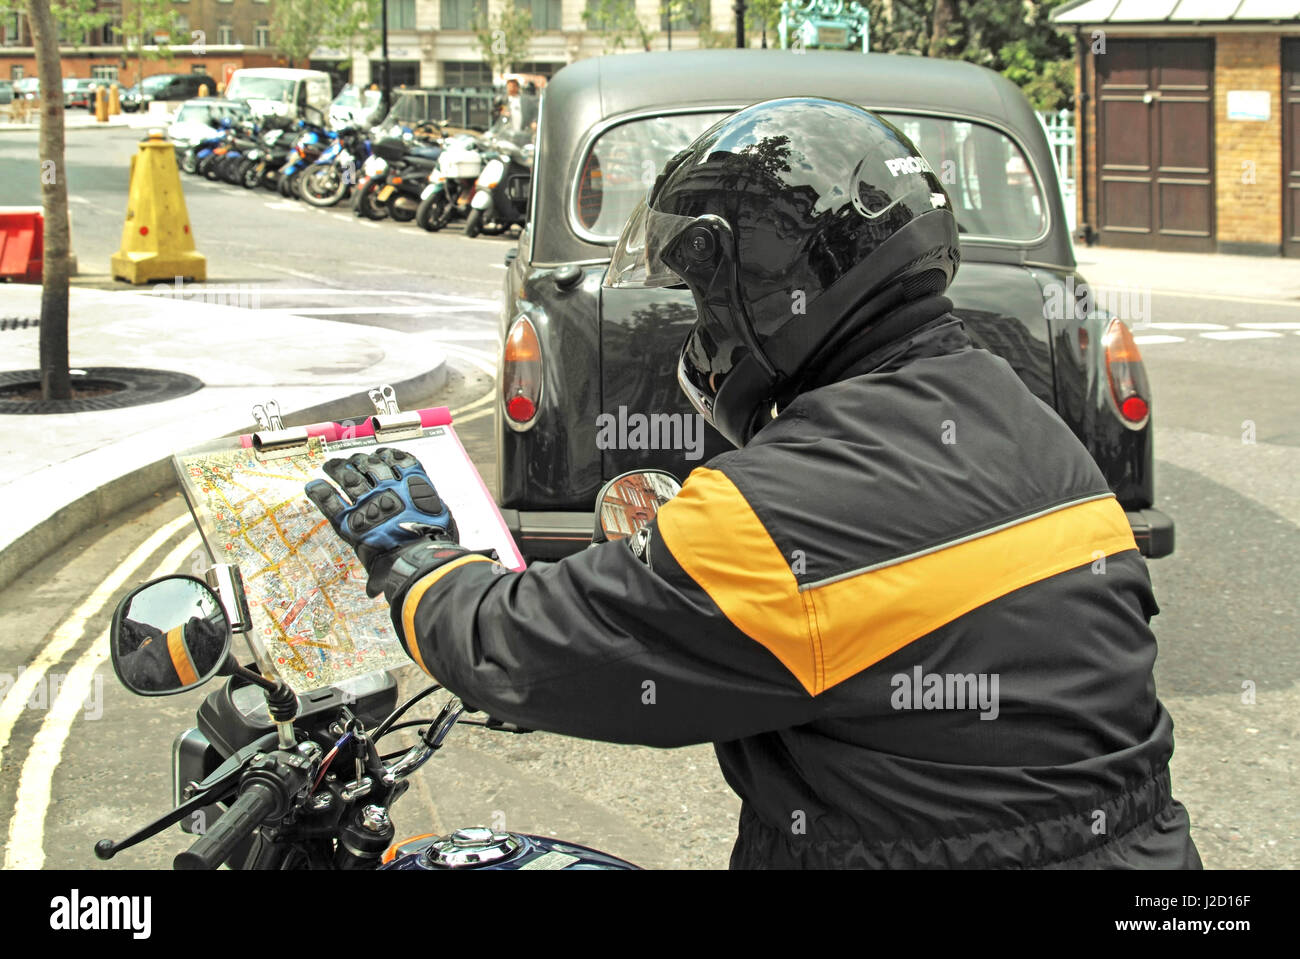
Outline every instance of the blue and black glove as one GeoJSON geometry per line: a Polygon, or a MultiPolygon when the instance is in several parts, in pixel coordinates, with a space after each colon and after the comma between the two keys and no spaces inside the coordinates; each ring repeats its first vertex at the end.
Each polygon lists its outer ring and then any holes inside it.
{"type": "Polygon", "coordinates": [[[368,575],[367,594],[373,598],[383,593],[395,608],[408,585],[417,577],[468,551],[458,545],[458,533],[454,519],[417,458],[401,450],[382,447],[369,454],[359,453],[347,459],[330,459],[323,465],[324,472],[346,493],[347,500],[329,483],[318,479],[305,485],[306,494],[328,519],[339,536],[352,546],[368,575]]]}

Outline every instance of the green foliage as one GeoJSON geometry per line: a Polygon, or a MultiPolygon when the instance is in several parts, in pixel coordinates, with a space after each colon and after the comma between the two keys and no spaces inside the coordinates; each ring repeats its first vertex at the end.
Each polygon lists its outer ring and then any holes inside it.
{"type": "Polygon", "coordinates": [[[292,63],[309,59],[312,52],[320,46],[349,50],[360,49],[364,51],[373,48],[377,42],[381,5],[380,0],[275,0],[272,27],[276,46],[292,63]]]}
{"type": "Polygon", "coordinates": [[[1069,106],[1074,93],[1071,40],[1051,24],[1049,14],[1065,0],[873,0],[863,2],[871,17],[870,42],[872,51],[941,56],[976,63],[996,70],[1020,86],[1036,109],[1056,109],[1069,106]]]}
{"type": "Polygon", "coordinates": [[[596,0],[582,12],[582,19],[589,29],[600,33],[604,39],[604,52],[608,54],[624,49],[634,42],[641,50],[648,50],[656,32],[641,21],[636,12],[633,0],[596,0]]]}
{"type": "Polygon", "coordinates": [[[144,60],[170,59],[173,55],[171,48],[171,43],[188,42],[189,37],[180,35],[176,28],[176,13],[170,0],[123,0],[121,23],[116,32],[124,50],[124,57],[133,57],[137,62],[144,60]]]}
{"type": "Polygon", "coordinates": [[[528,9],[515,7],[512,0],[506,0],[505,4],[495,17],[483,17],[477,11],[471,23],[483,59],[496,75],[512,71],[515,64],[527,57],[533,35],[532,12],[528,9]]]}

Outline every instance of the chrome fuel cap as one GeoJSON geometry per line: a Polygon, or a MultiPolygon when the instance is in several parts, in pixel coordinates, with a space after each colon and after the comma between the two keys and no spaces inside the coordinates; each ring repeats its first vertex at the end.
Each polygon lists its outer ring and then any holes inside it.
{"type": "Polygon", "coordinates": [[[442,868],[468,868],[482,866],[507,859],[516,854],[523,846],[522,839],[512,834],[498,832],[486,827],[471,827],[459,829],[447,836],[437,839],[425,850],[424,855],[432,865],[442,868]]]}

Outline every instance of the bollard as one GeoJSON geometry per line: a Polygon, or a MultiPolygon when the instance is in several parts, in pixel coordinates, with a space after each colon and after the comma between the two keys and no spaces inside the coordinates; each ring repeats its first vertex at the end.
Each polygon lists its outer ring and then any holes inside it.
{"type": "Polygon", "coordinates": [[[200,98],[206,98],[210,95],[207,84],[200,84],[196,95],[200,98]]]}
{"type": "Polygon", "coordinates": [[[103,86],[94,87],[94,111],[97,123],[105,123],[108,119],[108,107],[103,86]]]}
{"type": "Polygon", "coordinates": [[[178,277],[201,281],[206,280],[206,258],[196,251],[173,148],[160,131],[151,131],[132,158],[129,195],[120,249],[110,260],[113,277],[136,285],[160,280],[171,281],[178,277]]]}
{"type": "Polygon", "coordinates": [[[108,111],[110,116],[120,115],[121,113],[119,85],[115,82],[109,88],[109,106],[108,111]]]}

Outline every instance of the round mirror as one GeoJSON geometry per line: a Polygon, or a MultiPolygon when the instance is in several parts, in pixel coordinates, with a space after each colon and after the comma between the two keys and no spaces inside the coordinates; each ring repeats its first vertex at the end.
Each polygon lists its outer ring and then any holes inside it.
{"type": "Polygon", "coordinates": [[[627,538],[652,522],[661,506],[667,502],[680,491],[681,486],[675,477],[666,472],[657,470],[626,473],[608,482],[598,495],[594,539],[597,542],[627,538]]]}
{"type": "Polygon", "coordinates": [[[133,591],[124,598],[115,612],[110,633],[111,656],[117,676],[127,688],[142,695],[164,695],[184,691],[201,685],[215,674],[227,658],[231,637],[229,620],[218,598],[204,582],[189,576],[175,575],[155,580],[133,591]]]}

